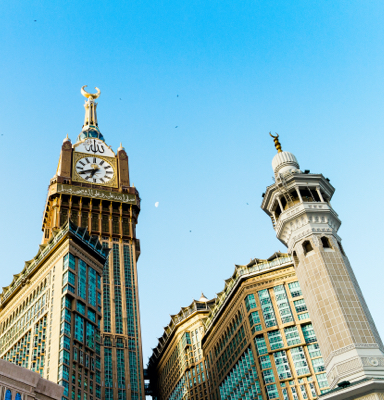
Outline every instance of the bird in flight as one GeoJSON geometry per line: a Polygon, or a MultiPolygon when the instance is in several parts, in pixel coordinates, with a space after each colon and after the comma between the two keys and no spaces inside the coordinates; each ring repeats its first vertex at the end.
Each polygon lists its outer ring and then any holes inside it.
{"type": "Polygon", "coordinates": [[[175,126],[175,128],[178,128],[178,126],[175,126]]]}
{"type": "Polygon", "coordinates": [[[248,205],[249,205],[249,203],[245,203],[248,205]]]}
{"type": "Polygon", "coordinates": [[[176,96],[179,97],[179,95],[176,96]]]}
{"type": "Polygon", "coordinates": [[[120,100],[122,100],[121,97],[120,100]]]}
{"type": "Polygon", "coordinates": [[[191,229],[190,232],[192,232],[191,229]]]}
{"type": "Polygon", "coordinates": [[[37,22],[37,20],[34,20],[34,22],[37,22]]]}

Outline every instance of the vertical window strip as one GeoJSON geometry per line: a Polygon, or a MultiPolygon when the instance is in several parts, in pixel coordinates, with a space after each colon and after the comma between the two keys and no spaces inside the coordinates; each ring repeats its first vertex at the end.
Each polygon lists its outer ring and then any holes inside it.
{"type": "MultiPolygon", "coordinates": [[[[104,350],[104,365],[105,385],[106,389],[107,387],[111,388],[111,392],[112,391],[113,385],[113,376],[112,355],[112,348],[105,347],[104,350]]],[[[112,399],[113,397],[113,391],[112,393],[112,399]]],[[[106,396],[107,398],[107,393],[106,396]]]]}
{"type": "Polygon", "coordinates": [[[298,376],[302,375],[307,374],[310,372],[303,348],[304,347],[298,346],[300,347],[293,348],[290,350],[294,365],[298,376]]]}
{"type": "Polygon", "coordinates": [[[274,350],[279,349],[284,347],[283,339],[279,330],[275,330],[277,331],[270,331],[267,333],[271,350],[274,350]]]}
{"type": "Polygon", "coordinates": [[[278,351],[273,354],[277,371],[279,379],[280,380],[292,378],[292,374],[290,368],[288,358],[286,352],[287,351],[278,351]]]}
{"type": "Polygon", "coordinates": [[[117,357],[117,377],[118,383],[117,381],[119,392],[119,394],[123,388],[125,393],[125,364],[124,349],[116,349],[117,357]]]}
{"type": "Polygon", "coordinates": [[[284,285],[280,285],[273,288],[276,300],[277,305],[281,319],[282,323],[287,323],[293,321],[293,318],[288,299],[285,289],[284,285]]]}
{"type": "Polygon", "coordinates": [[[301,341],[299,333],[297,326],[292,326],[294,327],[288,327],[284,329],[285,333],[286,341],[287,339],[287,344],[288,346],[292,346],[300,343],[301,341]]]}
{"type": "Polygon", "coordinates": [[[121,284],[120,265],[120,261],[119,244],[113,244],[113,276],[114,280],[115,300],[115,319],[116,333],[123,334],[123,324],[122,307],[121,284]]]}
{"type": "Polygon", "coordinates": [[[265,325],[267,328],[272,327],[277,325],[276,319],[271,299],[269,293],[268,289],[265,289],[258,292],[259,299],[261,304],[262,311],[264,319],[265,325]]]}
{"type": "Polygon", "coordinates": [[[103,309],[102,307],[103,315],[104,331],[107,332],[111,332],[111,309],[110,290],[109,267],[109,260],[107,259],[103,269],[103,309]]]}
{"type": "Polygon", "coordinates": [[[79,259],[79,265],[78,280],[78,284],[77,293],[81,298],[85,300],[87,299],[86,295],[86,291],[87,277],[86,278],[87,270],[87,266],[85,262],[83,260],[79,259]]]}
{"type": "Polygon", "coordinates": [[[302,326],[302,330],[304,337],[306,343],[310,343],[318,341],[317,340],[312,323],[305,325],[302,326]]]}

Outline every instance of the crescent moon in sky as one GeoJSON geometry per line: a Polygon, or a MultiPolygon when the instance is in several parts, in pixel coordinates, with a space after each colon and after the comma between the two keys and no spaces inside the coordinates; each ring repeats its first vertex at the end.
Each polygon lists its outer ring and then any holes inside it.
{"type": "Polygon", "coordinates": [[[101,93],[99,89],[96,87],[94,88],[98,91],[97,92],[96,94],[92,94],[85,91],[84,88],[88,86],[87,85],[83,85],[81,89],[81,93],[84,97],[93,99],[93,100],[98,98],[99,97],[101,93]]]}

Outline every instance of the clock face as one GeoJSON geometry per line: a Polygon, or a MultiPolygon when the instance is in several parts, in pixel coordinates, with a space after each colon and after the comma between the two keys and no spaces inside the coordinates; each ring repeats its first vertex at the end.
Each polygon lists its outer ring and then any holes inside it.
{"type": "Polygon", "coordinates": [[[111,163],[105,160],[98,157],[92,156],[85,156],[79,159],[78,159],[75,165],[76,172],[81,179],[89,183],[102,185],[105,184],[109,184],[115,174],[114,169],[111,163]]]}

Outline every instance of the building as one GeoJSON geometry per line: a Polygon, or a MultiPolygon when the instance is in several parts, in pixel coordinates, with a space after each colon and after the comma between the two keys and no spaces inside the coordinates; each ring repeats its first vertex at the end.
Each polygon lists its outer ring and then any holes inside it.
{"type": "Polygon", "coordinates": [[[6,400],[60,400],[64,389],[63,387],[52,382],[42,378],[39,374],[13,364],[4,360],[0,359],[0,398],[6,400]]]}
{"type": "Polygon", "coordinates": [[[182,308],[180,312],[176,315],[171,316],[171,321],[164,329],[164,334],[160,337],[158,346],[154,349],[148,365],[148,373],[150,381],[150,390],[152,397],[161,400],[167,399],[172,400],[188,399],[193,400],[202,399],[207,400],[211,389],[209,385],[209,379],[207,371],[207,366],[203,352],[201,342],[204,332],[204,326],[203,321],[208,315],[210,306],[215,302],[212,300],[208,300],[203,294],[198,301],[193,301],[190,306],[182,308]]]}
{"type": "Polygon", "coordinates": [[[248,265],[236,267],[232,277],[226,280],[224,291],[218,293],[214,305],[204,322],[205,332],[203,339],[203,350],[207,361],[208,371],[212,391],[211,400],[264,399],[282,399],[286,400],[313,399],[328,389],[328,383],[324,372],[325,368],[317,340],[306,305],[295,272],[291,257],[286,254],[276,253],[267,260],[254,259],[248,265]]]}
{"type": "Polygon", "coordinates": [[[292,153],[282,151],[278,136],[273,136],[277,152],[272,161],[274,175],[274,183],[268,186],[263,198],[262,208],[271,218],[278,239],[288,247],[288,253],[293,255],[296,274],[306,300],[324,359],[328,380],[332,391],[324,397],[328,398],[380,398],[384,397],[384,350],[382,342],[341,242],[338,232],[341,222],[330,202],[335,190],[330,181],[321,174],[311,174],[309,170],[300,171],[298,161],[292,153]],[[342,391],[338,386],[345,387],[342,391]]]}
{"type": "Polygon", "coordinates": [[[217,294],[217,298],[206,303],[195,302],[172,318],[171,323],[166,327],[158,345],[154,350],[148,368],[150,372],[151,387],[157,400],[177,400],[181,399],[198,400],[278,399],[291,400],[313,399],[328,390],[329,386],[326,377],[324,364],[308,311],[296,276],[292,258],[286,254],[276,253],[267,260],[254,259],[246,266],[236,266],[234,273],[226,282],[224,290],[217,294]],[[197,369],[190,352],[199,350],[199,344],[194,350],[193,333],[200,333],[203,366],[197,369]],[[198,372],[205,374],[199,379],[198,372]]]}
{"type": "Polygon", "coordinates": [[[102,397],[108,400],[136,399],[144,399],[144,388],[140,318],[139,309],[137,268],[136,263],[140,254],[140,243],[136,236],[136,226],[140,209],[140,197],[135,187],[130,185],[127,153],[121,144],[116,153],[107,145],[98,125],[95,100],[100,96],[99,88],[96,95],[87,93],[82,87],[81,92],[86,97],[84,125],[74,145],[67,137],[63,143],[56,173],[50,183],[43,223],[44,240],[49,240],[52,230],[61,225],[68,217],[78,225],[87,228],[91,235],[97,236],[103,245],[111,249],[109,258],[103,272],[103,280],[102,295],[103,299],[101,333],[103,343],[102,366],[106,377],[102,397]]]}
{"type": "Polygon", "coordinates": [[[51,239],[40,247],[36,256],[26,263],[21,273],[14,276],[13,282],[5,288],[0,296],[0,357],[17,365],[39,373],[43,377],[64,386],[63,399],[101,400],[101,390],[102,374],[100,324],[101,316],[101,276],[107,256],[107,252],[95,237],[90,237],[86,229],[75,226],[71,221],[67,221],[60,230],[53,230],[51,239]]]}
{"type": "Polygon", "coordinates": [[[107,144],[98,126],[95,100],[100,96],[100,90],[95,94],[87,93],[82,86],[81,93],[86,97],[84,125],[74,145],[68,137],[64,139],[55,175],[50,181],[42,225],[43,237],[38,256],[26,265],[22,272],[3,293],[0,316],[2,326],[0,336],[2,356],[37,371],[54,382],[62,381],[66,388],[63,399],[90,400],[101,398],[108,400],[144,399],[144,388],[138,291],[137,262],[140,252],[140,243],[136,236],[136,226],[140,209],[140,199],[138,191],[130,183],[127,153],[120,143],[116,153],[107,144]],[[85,234],[75,257],[76,272],[72,268],[74,260],[64,260],[64,253],[55,262],[46,257],[47,249],[55,246],[60,235],[69,235],[68,240],[72,240],[71,231],[78,227],[85,234]],[[82,297],[84,292],[78,293],[79,287],[96,285],[97,300],[82,297]],[[104,268],[101,257],[100,243],[105,248],[110,249],[104,268]],[[96,245],[100,260],[94,266],[88,251],[95,251],[96,245]],[[69,263],[68,273],[61,282],[62,264],[69,263]],[[90,349],[87,341],[89,337],[94,337],[96,349],[90,349]],[[55,294],[52,323],[51,314],[52,302],[50,298],[53,290],[55,294]],[[94,323],[95,335],[85,330],[94,323]],[[65,338],[66,331],[72,335],[69,345],[65,338]],[[60,347],[64,345],[65,353],[55,354],[60,347]],[[16,288],[21,294],[16,297],[12,294],[16,288]],[[68,311],[64,314],[59,313],[61,306],[68,311]],[[26,333],[24,337],[19,336],[20,329],[26,333]],[[102,274],[101,280],[96,280],[97,274],[102,274]],[[102,371],[103,376],[96,375],[97,370],[102,371]],[[90,275],[90,267],[97,273],[90,275]],[[37,317],[42,326],[36,325],[37,317]],[[84,334],[84,343],[79,339],[84,334]],[[44,258],[44,268],[40,262],[44,258]],[[100,350],[100,355],[92,353],[100,350]],[[56,281],[52,280],[55,273],[56,281]]]}

